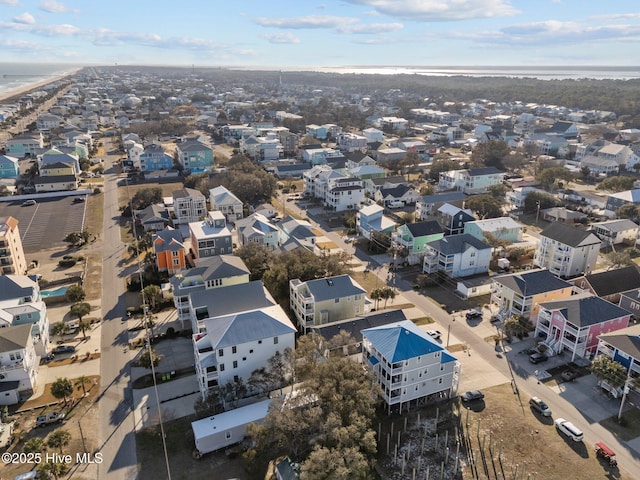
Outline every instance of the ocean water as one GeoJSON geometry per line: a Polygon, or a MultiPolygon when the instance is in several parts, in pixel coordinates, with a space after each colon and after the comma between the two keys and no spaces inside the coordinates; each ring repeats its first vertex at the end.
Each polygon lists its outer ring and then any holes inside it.
{"type": "Polygon", "coordinates": [[[82,65],[72,64],[38,63],[10,63],[0,62],[0,93],[4,93],[18,88],[45,80],[48,78],[57,76],[74,71],[82,67],[82,65]]]}
{"type": "MultiPolygon", "coordinates": [[[[624,80],[640,78],[640,66],[627,67],[623,66],[487,66],[478,67],[470,66],[350,66],[342,67],[329,67],[303,68],[303,70],[310,70],[327,73],[371,74],[390,75],[398,74],[436,76],[504,77],[519,78],[534,78],[546,80],[559,79],[611,79],[624,80]]],[[[292,67],[286,70],[294,70],[292,67]]]]}

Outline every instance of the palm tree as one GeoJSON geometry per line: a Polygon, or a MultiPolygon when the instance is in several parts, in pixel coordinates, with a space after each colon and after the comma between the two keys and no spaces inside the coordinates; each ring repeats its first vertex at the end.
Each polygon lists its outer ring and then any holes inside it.
{"type": "Polygon", "coordinates": [[[396,297],[396,293],[394,289],[390,287],[385,287],[382,289],[381,296],[382,294],[382,299],[384,299],[384,308],[386,309],[387,302],[389,299],[393,299],[396,297]]]}
{"type": "Polygon", "coordinates": [[[47,445],[51,448],[58,448],[62,454],[62,448],[68,445],[72,437],[68,431],[64,429],[58,429],[51,433],[47,441],[47,445]]]}
{"type": "Polygon", "coordinates": [[[26,441],[23,447],[23,453],[32,453],[43,452],[46,447],[44,440],[40,438],[36,437],[26,441]]]}
{"type": "Polygon", "coordinates": [[[86,392],[85,384],[91,384],[92,382],[90,378],[84,375],[82,375],[75,380],[75,386],[81,386],[81,387],[83,391],[83,397],[86,397],[87,393],[86,392]]]}
{"type": "Polygon", "coordinates": [[[53,396],[58,399],[64,398],[64,402],[66,407],[67,401],[67,397],[73,393],[73,386],[71,382],[67,377],[56,379],[51,386],[50,391],[53,396]]]}
{"type": "Polygon", "coordinates": [[[65,294],[66,300],[71,303],[82,302],[85,298],[86,295],[84,290],[81,286],[76,284],[69,287],[65,294]]]}
{"type": "Polygon", "coordinates": [[[77,317],[79,321],[79,327],[81,328],[84,338],[86,338],[85,330],[88,326],[87,322],[83,322],[83,317],[89,314],[91,310],[91,305],[85,302],[77,303],[71,306],[70,311],[70,315],[73,317],[77,317]]]}
{"type": "Polygon", "coordinates": [[[376,288],[371,292],[370,297],[372,301],[373,299],[375,303],[374,305],[377,310],[378,307],[378,303],[379,301],[382,297],[382,290],[378,288],[376,288]]]}
{"type": "Polygon", "coordinates": [[[150,303],[151,307],[155,308],[157,301],[158,297],[161,297],[162,291],[159,286],[152,284],[145,287],[142,292],[143,303],[150,303]]]}
{"type": "Polygon", "coordinates": [[[54,324],[51,330],[51,334],[54,336],[58,336],[62,337],[65,333],[67,329],[66,324],[65,326],[64,322],[61,322],[54,324]]]}
{"type": "Polygon", "coordinates": [[[39,465],[36,470],[40,476],[39,478],[50,478],[53,476],[56,480],[66,473],[69,468],[66,464],[58,462],[44,462],[39,465]]]}

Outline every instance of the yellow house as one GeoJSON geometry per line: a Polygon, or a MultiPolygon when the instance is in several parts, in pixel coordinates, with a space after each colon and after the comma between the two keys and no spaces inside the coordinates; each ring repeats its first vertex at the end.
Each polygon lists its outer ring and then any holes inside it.
{"type": "Polygon", "coordinates": [[[493,281],[491,299],[491,303],[498,305],[498,316],[502,319],[508,318],[512,315],[521,315],[531,319],[535,323],[538,313],[540,303],[568,298],[574,293],[573,285],[555,276],[548,269],[537,269],[518,273],[496,276],[493,281]]]}

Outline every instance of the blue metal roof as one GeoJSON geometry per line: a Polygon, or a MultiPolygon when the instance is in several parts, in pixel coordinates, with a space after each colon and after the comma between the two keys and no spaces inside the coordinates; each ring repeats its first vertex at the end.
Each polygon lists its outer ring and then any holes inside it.
{"type": "Polygon", "coordinates": [[[441,356],[441,363],[448,363],[457,359],[425,332],[416,326],[413,322],[407,320],[398,323],[367,329],[362,331],[363,337],[370,341],[373,347],[381,353],[390,363],[394,363],[406,360],[420,356],[439,352],[443,352],[441,356]]]}

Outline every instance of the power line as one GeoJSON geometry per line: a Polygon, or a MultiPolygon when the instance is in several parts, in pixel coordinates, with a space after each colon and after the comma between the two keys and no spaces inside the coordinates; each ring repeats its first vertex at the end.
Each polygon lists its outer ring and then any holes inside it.
{"type": "Polygon", "coordinates": [[[165,434],[161,411],[155,371],[153,352],[151,346],[151,339],[149,333],[147,313],[148,313],[148,305],[146,301],[144,290],[144,279],[142,266],[140,258],[139,244],[136,227],[135,215],[133,210],[132,201],[129,190],[128,178],[125,178],[126,189],[129,202],[129,206],[132,217],[132,230],[134,238],[138,270],[141,292],[143,308],[143,321],[145,330],[146,342],[146,346],[148,350],[150,361],[154,389],[156,400],[156,404],[161,432],[162,443],[167,473],[167,478],[171,480],[171,475],[165,434]]]}

